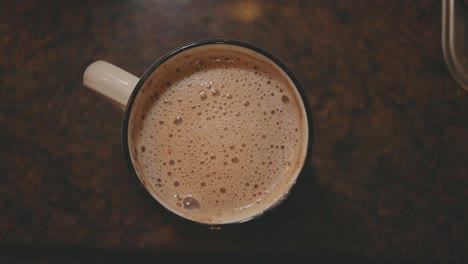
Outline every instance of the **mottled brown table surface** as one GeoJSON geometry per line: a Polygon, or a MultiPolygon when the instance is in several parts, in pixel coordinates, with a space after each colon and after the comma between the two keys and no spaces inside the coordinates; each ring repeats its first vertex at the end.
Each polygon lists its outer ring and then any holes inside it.
{"type": "Polygon", "coordinates": [[[454,81],[444,62],[441,44],[441,2],[436,0],[400,1],[187,1],[153,1],[145,0],[111,1],[7,1],[0,1],[0,252],[5,261],[49,261],[56,257],[78,259],[90,262],[97,256],[100,263],[113,257],[146,258],[215,255],[241,256],[247,254],[289,257],[297,253],[308,253],[311,257],[352,258],[367,260],[440,260],[460,262],[468,258],[468,94],[454,81]],[[179,220],[143,194],[125,167],[120,142],[121,110],[82,86],[82,72],[88,64],[97,59],[108,60],[139,76],[161,55],[188,42],[208,38],[225,38],[243,40],[260,46],[281,58],[296,75],[306,90],[314,116],[315,144],[310,161],[287,201],[275,210],[256,221],[218,230],[179,220]]]}

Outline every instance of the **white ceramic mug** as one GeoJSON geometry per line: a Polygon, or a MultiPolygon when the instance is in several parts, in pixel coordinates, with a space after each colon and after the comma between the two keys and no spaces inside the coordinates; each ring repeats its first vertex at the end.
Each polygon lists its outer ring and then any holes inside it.
{"type": "Polygon", "coordinates": [[[188,44],[172,51],[157,61],[139,78],[111,64],[104,61],[97,61],[91,64],[85,71],[83,81],[84,85],[92,89],[121,106],[125,108],[125,111],[122,128],[122,145],[124,156],[130,171],[136,178],[147,193],[170,211],[184,218],[197,222],[205,224],[224,224],[244,222],[263,214],[267,210],[272,208],[284,199],[295,182],[311,152],[313,139],[312,116],[305,94],[297,80],[284,64],[275,57],[267,52],[257,47],[247,43],[230,40],[205,40],[188,44]],[[210,48],[210,45],[222,45],[237,48],[261,57],[270,62],[287,78],[295,88],[298,99],[302,104],[303,115],[305,119],[307,132],[307,139],[304,143],[305,149],[298,166],[297,170],[291,175],[291,179],[280,195],[265,207],[242,217],[213,222],[194,219],[163,200],[150,188],[135,165],[135,161],[130,150],[129,128],[131,127],[131,114],[135,105],[136,98],[149,78],[151,77],[158,68],[164,65],[173,58],[181,55],[195,48],[206,47],[210,48]]]}

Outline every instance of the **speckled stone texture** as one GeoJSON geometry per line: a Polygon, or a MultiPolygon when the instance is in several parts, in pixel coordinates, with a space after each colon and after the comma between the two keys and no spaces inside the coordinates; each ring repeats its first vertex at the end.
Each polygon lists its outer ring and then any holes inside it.
{"type": "Polygon", "coordinates": [[[104,262],[116,252],[133,256],[165,256],[254,253],[260,256],[272,251],[272,256],[302,253],[318,256],[381,260],[428,260],[462,262],[468,258],[468,190],[468,94],[462,90],[450,75],[443,59],[441,43],[441,2],[436,0],[399,1],[247,1],[148,1],[6,1],[0,2],[0,259],[7,258],[10,263],[35,260],[16,256],[31,254],[45,263],[59,253],[62,264],[69,256],[87,256],[87,262],[104,262]],[[314,115],[315,144],[310,161],[288,199],[278,208],[255,221],[218,230],[180,220],[146,197],[126,169],[120,147],[120,127],[123,113],[106,100],[82,86],[82,73],[87,65],[97,59],[107,60],[140,76],[150,64],[167,52],[189,42],[207,38],[226,38],[243,40],[260,46],[281,58],[296,75],[306,90],[314,115]]]}

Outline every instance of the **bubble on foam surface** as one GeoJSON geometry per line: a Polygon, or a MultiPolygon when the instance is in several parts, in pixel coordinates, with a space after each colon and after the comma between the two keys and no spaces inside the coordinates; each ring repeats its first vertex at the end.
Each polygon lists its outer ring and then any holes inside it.
{"type": "Polygon", "coordinates": [[[207,99],[207,97],[206,93],[202,92],[199,94],[200,98],[200,99],[205,100],[207,99]]]}
{"type": "Polygon", "coordinates": [[[194,198],[190,196],[185,198],[182,201],[183,207],[188,210],[197,210],[201,208],[199,201],[194,198]]]}
{"type": "Polygon", "coordinates": [[[232,52],[228,60],[216,54],[200,54],[175,62],[160,73],[154,75],[152,87],[145,87],[148,91],[148,98],[139,100],[143,106],[141,111],[136,114],[138,122],[136,129],[142,128],[141,132],[133,133],[138,152],[137,158],[140,164],[147,164],[139,167],[158,198],[174,207],[189,213],[196,219],[217,219],[219,212],[223,212],[222,218],[228,218],[261,208],[275,201],[275,188],[287,184],[287,175],[292,172],[300,149],[299,143],[302,134],[294,129],[301,127],[300,118],[297,114],[297,98],[286,80],[282,76],[272,74],[267,64],[252,57],[232,52]],[[191,64],[193,68],[184,66],[191,64]]]}
{"type": "Polygon", "coordinates": [[[182,118],[179,116],[177,116],[174,121],[174,124],[178,125],[182,123],[182,118]]]}
{"type": "Polygon", "coordinates": [[[211,94],[214,96],[218,96],[220,94],[219,90],[215,89],[211,89],[211,94]]]}

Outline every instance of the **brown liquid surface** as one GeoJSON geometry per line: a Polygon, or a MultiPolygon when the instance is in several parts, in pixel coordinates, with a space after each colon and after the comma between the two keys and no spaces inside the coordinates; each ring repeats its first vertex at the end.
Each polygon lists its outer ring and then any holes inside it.
{"type": "Polygon", "coordinates": [[[241,53],[239,49],[225,50],[219,44],[217,48],[196,48],[177,56],[157,69],[148,80],[137,98],[131,118],[133,125],[130,129],[130,144],[137,171],[141,180],[155,197],[173,212],[196,221],[208,223],[220,223],[238,221],[251,217],[263,211],[279,200],[292,185],[303,163],[308,132],[302,103],[290,81],[266,59],[257,55],[241,53]]]}

